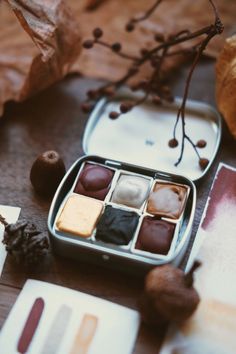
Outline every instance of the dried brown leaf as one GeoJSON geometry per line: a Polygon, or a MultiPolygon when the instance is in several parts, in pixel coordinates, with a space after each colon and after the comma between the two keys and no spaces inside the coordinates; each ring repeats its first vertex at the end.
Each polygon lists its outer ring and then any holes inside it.
{"type": "Polygon", "coordinates": [[[59,80],[70,71],[72,65],[80,53],[81,45],[80,36],[78,28],[78,24],[65,2],[61,0],[7,0],[8,4],[4,2],[0,2],[0,18],[1,22],[0,41],[0,85],[1,89],[0,98],[0,116],[3,110],[3,105],[6,101],[13,100],[19,101],[25,99],[59,80]]]}

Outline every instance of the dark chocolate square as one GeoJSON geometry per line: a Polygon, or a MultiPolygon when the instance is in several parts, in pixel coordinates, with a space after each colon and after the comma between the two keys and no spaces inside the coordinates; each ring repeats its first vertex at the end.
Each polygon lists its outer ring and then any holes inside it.
{"type": "Polygon", "coordinates": [[[166,255],[169,251],[174,234],[175,228],[175,224],[173,224],[163,220],[160,220],[154,217],[146,216],[148,217],[144,217],[138,236],[135,248],[148,252],[166,255]]]}
{"type": "Polygon", "coordinates": [[[107,206],[101,218],[97,225],[96,238],[103,241],[108,243],[112,243],[118,245],[127,245],[133,237],[139,220],[139,216],[135,212],[131,212],[115,208],[111,206],[107,206]]]}

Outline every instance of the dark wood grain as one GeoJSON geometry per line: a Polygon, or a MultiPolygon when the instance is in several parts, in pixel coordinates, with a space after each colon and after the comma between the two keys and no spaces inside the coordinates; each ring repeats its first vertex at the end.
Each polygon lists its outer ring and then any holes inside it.
{"type": "MultiPolygon", "coordinates": [[[[38,154],[48,149],[55,149],[59,151],[64,159],[67,168],[83,153],[81,144],[83,132],[86,122],[86,116],[80,112],[80,102],[85,96],[86,89],[97,82],[77,77],[69,77],[62,82],[24,103],[20,104],[8,104],[5,115],[0,122],[0,204],[18,206],[22,208],[21,215],[35,222],[42,231],[47,229],[46,223],[50,202],[42,199],[35,195],[30,185],[29,174],[32,163],[38,154]]],[[[0,327],[1,327],[16,298],[17,294],[27,278],[33,278],[51,282],[92,294],[132,308],[137,308],[137,302],[143,286],[142,280],[114,271],[63,259],[50,253],[44,264],[38,270],[30,271],[16,266],[8,256],[0,282],[0,327]]],[[[231,137],[225,125],[223,125],[223,134],[221,147],[216,160],[207,176],[197,185],[198,195],[197,209],[189,251],[197,229],[213,177],[219,162],[223,161],[236,166],[236,143],[231,137]]],[[[214,68],[212,62],[205,61],[200,66],[195,75],[190,96],[193,98],[214,104],[214,68]]],[[[152,330],[142,326],[135,349],[135,354],[157,353],[165,330],[159,331],[152,330]]],[[[179,75],[173,78],[175,93],[181,96],[186,68],[179,75]]]]}

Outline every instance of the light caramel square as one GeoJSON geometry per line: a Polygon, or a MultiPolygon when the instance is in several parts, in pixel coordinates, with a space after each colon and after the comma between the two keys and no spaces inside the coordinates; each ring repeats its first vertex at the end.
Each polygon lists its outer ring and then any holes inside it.
{"type": "Polygon", "coordinates": [[[103,203],[97,200],[80,195],[72,194],[67,200],[56,222],[56,226],[58,230],[70,233],[85,238],[87,238],[91,236],[98,220],[102,212],[103,207],[103,203]]]}

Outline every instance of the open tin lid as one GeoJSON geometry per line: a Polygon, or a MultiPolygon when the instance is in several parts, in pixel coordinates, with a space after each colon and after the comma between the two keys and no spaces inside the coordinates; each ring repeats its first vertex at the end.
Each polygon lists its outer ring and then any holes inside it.
{"type": "MultiPolygon", "coordinates": [[[[90,116],[85,129],[83,140],[83,149],[86,154],[97,155],[111,159],[130,163],[145,167],[185,176],[194,181],[198,180],[206,174],[212,163],[216,155],[219,145],[221,137],[221,118],[218,112],[214,108],[207,104],[196,101],[188,100],[186,107],[186,131],[194,143],[203,138],[207,143],[206,147],[198,150],[201,156],[210,160],[208,165],[203,171],[199,166],[197,156],[192,146],[185,140],[185,146],[183,159],[177,167],[175,165],[180,153],[181,144],[176,148],[170,148],[167,143],[172,137],[178,109],[181,102],[181,98],[176,98],[174,103],[157,106],[150,101],[136,107],[126,114],[115,120],[109,119],[109,112],[114,111],[119,111],[119,106],[122,101],[136,97],[138,95],[124,91],[118,93],[110,102],[105,99],[101,99],[96,105],[90,116]]],[[[181,124],[179,123],[176,136],[179,142],[181,142],[181,124]]]]}

